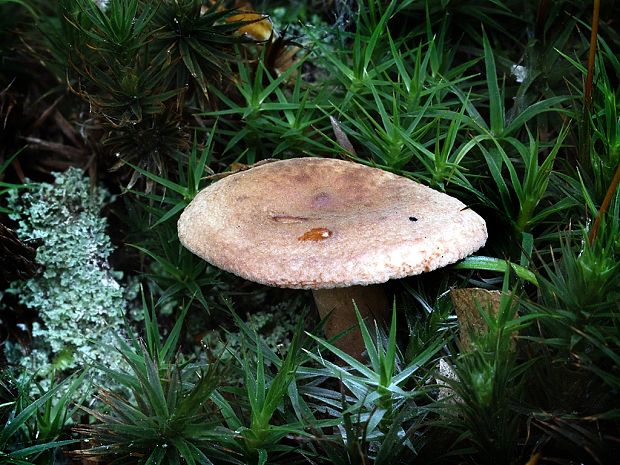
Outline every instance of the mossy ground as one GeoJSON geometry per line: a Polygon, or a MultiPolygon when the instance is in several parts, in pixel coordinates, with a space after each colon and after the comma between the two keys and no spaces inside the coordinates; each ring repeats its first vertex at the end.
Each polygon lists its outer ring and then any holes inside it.
{"type": "Polygon", "coordinates": [[[543,1],[280,1],[246,2],[109,0],[103,9],[90,0],[0,0],[0,219],[24,244],[0,229],[3,258],[1,305],[0,463],[77,463],[94,455],[111,464],[192,463],[301,463],[336,464],[487,463],[491,464],[614,463],[619,444],[620,334],[620,196],[617,189],[620,158],[618,2],[543,1]],[[391,329],[368,323],[366,360],[361,364],[322,340],[310,293],[261,287],[214,268],[182,248],[175,233],[178,216],[199,190],[223,175],[271,158],[283,159],[302,156],[344,158],[403,175],[460,199],[486,219],[490,239],[476,257],[420,277],[386,283],[397,309],[391,329]],[[493,312],[481,309],[485,329],[461,348],[451,289],[472,287],[503,292],[493,312]],[[100,380],[99,395],[83,395],[89,381],[100,380]],[[296,317],[264,318],[273,310],[296,317]],[[590,40],[591,27],[598,26],[597,41],[590,40]],[[23,362],[38,359],[38,372],[23,362]],[[35,264],[26,251],[38,247],[35,264]]]}

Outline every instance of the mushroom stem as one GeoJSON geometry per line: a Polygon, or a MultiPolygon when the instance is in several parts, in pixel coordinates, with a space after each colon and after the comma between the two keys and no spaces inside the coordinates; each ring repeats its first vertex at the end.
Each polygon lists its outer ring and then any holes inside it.
{"type": "Polygon", "coordinates": [[[358,286],[360,285],[343,288],[323,289],[312,290],[314,298],[321,320],[329,317],[326,321],[324,327],[325,337],[329,339],[351,328],[352,330],[337,340],[334,345],[357,359],[360,359],[365,347],[358,324],[354,308],[355,303],[363,319],[370,323],[375,318],[380,324],[385,321],[389,312],[389,301],[382,285],[358,286]]]}

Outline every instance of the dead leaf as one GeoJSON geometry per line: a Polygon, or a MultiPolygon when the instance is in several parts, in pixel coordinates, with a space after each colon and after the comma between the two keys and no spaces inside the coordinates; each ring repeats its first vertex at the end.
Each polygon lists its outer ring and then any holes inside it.
{"type": "Polygon", "coordinates": [[[463,350],[469,350],[472,348],[471,339],[471,333],[484,334],[488,329],[484,320],[480,313],[479,308],[487,312],[492,316],[496,316],[499,309],[501,297],[501,291],[494,291],[478,288],[466,288],[464,289],[452,289],[450,293],[453,304],[455,308],[460,327],[460,342],[463,350]]]}
{"type": "Polygon", "coordinates": [[[251,11],[234,14],[226,18],[227,22],[244,22],[248,23],[240,27],[237,31],[240,35],[245,35],[254,40],[260,42],[266,42],[272,37],[273,31],[273,27],[269,16],[251,11]]]}
{"type": "Polygon", "coordinates": [[[276,161],[279,159],[268,158],[251,165],[249,165],[237,162],[233,162],[228,168],[230,170],[223,172],[219,173],[215,173],[202,178],[207,180],[216,181],[224,178],[230,175],[240,172],[248,170],[252,168],[276,161]]]}
{"type": "Polygon", "coordinates": [[[351,143],[348,137],[341,127],[339,122],[332,116],[330,116],[330,120],[336,139],[339,144],[349,155],[356,156],[356,152],[351,143]]]}

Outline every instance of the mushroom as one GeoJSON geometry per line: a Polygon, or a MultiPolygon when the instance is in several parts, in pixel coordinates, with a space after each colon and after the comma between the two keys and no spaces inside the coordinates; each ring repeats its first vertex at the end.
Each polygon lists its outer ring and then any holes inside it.
{"type": "MultiPolygon", "coordinates": [[[[321,319],[330,315],[324,328],[325,336],[329,338],[357,325],[353,300],[364,317],[373,316],[381,321],[389,311],[388,299],[375,284],[433,270],[458,261],[482,247],[487,239],[486,225],[483,219],[458,200],[406,178],[382,170],[343,160],[316,158],[296,158],[266,164],[233,174],[212,184],[200,192],[186,208],[178,221],[178,232],[181,243],[192,252],[214,265],[249,280],[271,286],[312,290],[321,319]]],[[[359,331],[353,330],[338,341],[338,347],[359,358],[364,346],[359,331]]]]}

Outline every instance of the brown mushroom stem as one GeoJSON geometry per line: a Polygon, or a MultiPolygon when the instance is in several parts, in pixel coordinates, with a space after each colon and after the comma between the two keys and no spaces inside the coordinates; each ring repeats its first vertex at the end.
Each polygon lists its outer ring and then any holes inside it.
{"type": "Polygon", "coordinates": [[[351,328],[352,330],[336,341],[335,346],[360,360],[365,348],[354,309],[354,302],[369,328],[374,327],[373,320],[377,320],[380,324],[386,321],[389,313],[389,301],[382,285],[358,286],[342,288],[326,289],[316,289],[312,291],[321,320],[328,317],[323,328],[326,339],[331,338],[351,328]]]}

